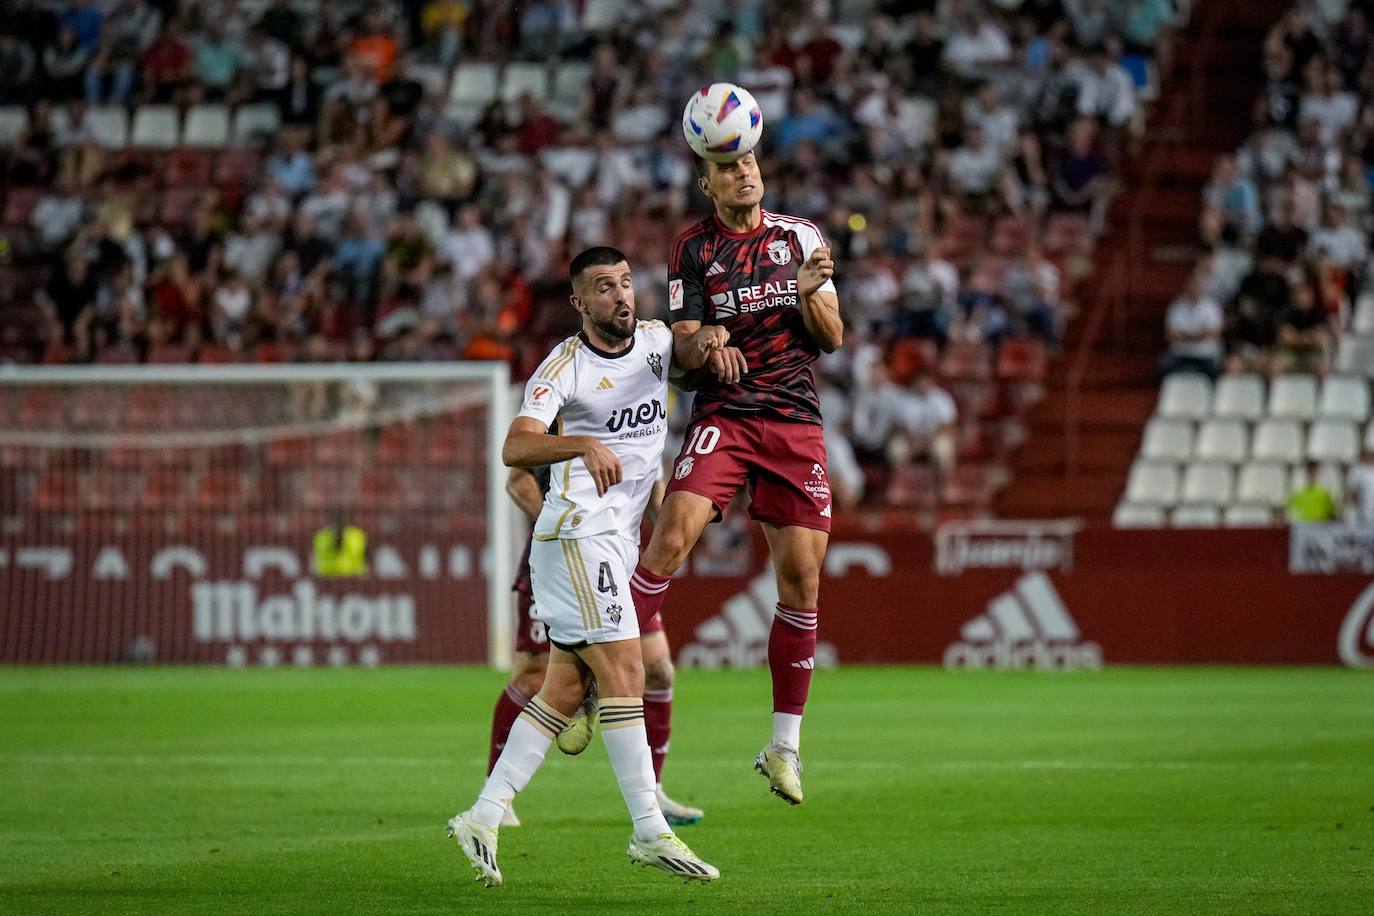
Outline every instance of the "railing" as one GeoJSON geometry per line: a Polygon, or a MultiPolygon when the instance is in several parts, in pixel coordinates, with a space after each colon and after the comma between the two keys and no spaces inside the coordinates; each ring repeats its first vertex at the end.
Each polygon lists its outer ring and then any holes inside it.
{"type": "MultiPolygon", "coordinates": [[[[1082,400],[1084,381],[1109,317],[1113,319],[1113,348],[1119,351],[1126,347],[1127,326],[1141,273],[1148,261],[1143,228],[1142,203],[1150,198],[1169,153],[1169,147],[1179,145],[1186,130],[1205,111],[1207,62],[1211,56],[1220,23],[1227,17],[1232,3],[1227,0],[1213,0],[1194,6],[1193,15],[1206,17],[1199,23],[1199,38],[1191,56],[1192,71],[1187,91],[1167,93],[1168,111],[1149,130],[1161,138],[1145,153],[1145,171],[1124,220],[1126,228],[1124,240],[1112,253],[1108,277],[1096,293],[1096,302],[1065,375],[1064,474],[1069,479],[1078,476],[1081,465],[1082,400]]],[[[1175,71],[1182,56],[1176,48],[1173,59],[1175,71]]],[[[1173,74],[1161,74],[1163,85],[1173,74]]]]}

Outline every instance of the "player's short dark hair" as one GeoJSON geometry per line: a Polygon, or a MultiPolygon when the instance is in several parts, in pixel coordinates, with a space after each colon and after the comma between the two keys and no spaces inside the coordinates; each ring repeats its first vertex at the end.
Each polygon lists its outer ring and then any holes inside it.
{"type": "Polygon", "coordinates": [[[624,262],[629,263],[626,255],[618,249],[610,246],[594,246],[583,251],[573,258],[569,267],[569,279],[575,286],[578,278],[584,271],[592,267],[610,266],[624,262]]]}
{"type": "MultiPolygon", "coordinates": [[[[693,160],[697,177],[700,178],[705,178],[709,177],[710,171],[710,162],[702,157],[697,155],[693,154],[693,160]]],[[[750,152],[754,153],[756,160],[762,153],[761,145],[756,145],[750,152]]]]}

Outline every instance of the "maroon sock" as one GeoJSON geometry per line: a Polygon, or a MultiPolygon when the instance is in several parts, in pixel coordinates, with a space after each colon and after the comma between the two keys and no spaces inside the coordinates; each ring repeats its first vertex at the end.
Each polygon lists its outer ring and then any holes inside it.
{"type": "Polygon", "coordinates": [[[818,609],[807,610],[792,608],[778,603],[768,642],[768,660],[773,684],[774,712],[802,715],[807,698],[813,670],[817,633],[818,609]]]}
{"type": "Polygon", "coordinates": [[[530,698],[521,693],[512,683],[508,683],[499,698],[493,711],[488,769],[488,775],[492,771],[506,743],[512,726],[530,698]]]}
{"type": "Polygon", "coordinates": [[[645,690],[643,698],[644,702],[644,717],[648,743],[650,748],[654,773],[656,782],[661,783],[663,766],[669,749],[671,727],[672,689],[668,688],[663,690],[645,690]]]}
{"type": "Polygon", "coordinates": [[[671,576],[661,576],[648,571],[643,565],[637,565],[630,581],[631,589],[636,608],[641,635],[663,630],[660,613],[671,580],[671,576]]]}

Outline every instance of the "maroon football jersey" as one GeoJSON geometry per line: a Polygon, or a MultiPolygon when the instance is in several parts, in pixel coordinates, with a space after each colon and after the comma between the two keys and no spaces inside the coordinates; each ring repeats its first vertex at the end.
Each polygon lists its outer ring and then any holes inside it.
{"type": "MultiPolygon", "coordinates": [[[[824,241],[819,229],[810,221],[763,211],[760,226],[744,234],[728,231],[715,214],[688,229],[675,241],[669,261],[669,321],[690,320],[724,326],[731,336],[728,345],[741,349],[749,372],[735,385],[722,385],[708,372],[701,374],[691,420],[719,411],[744,412],[770,411],[784,418],[820,424],[821,416],[811,366],[821,352],[805,327],[796,280],[801,265],[824,241]]],[[[820,289],[834,292],[833,282],[828,280],[820,289]]]]}

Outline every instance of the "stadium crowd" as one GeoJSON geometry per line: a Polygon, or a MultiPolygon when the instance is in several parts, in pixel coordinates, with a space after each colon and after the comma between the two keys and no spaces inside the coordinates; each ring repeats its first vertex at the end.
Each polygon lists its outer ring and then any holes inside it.
{"type": "MultiPolygon", "coordinates": [[[[874,476],[925,453],[943,474],[975,439],[984,402],[934,377],[993,380],[998,347],[1054,349],[1124,152],[1140,128],[1172,30],[1188,10],[1183,0],[916,0],[870,3],[733,0],[702,3],[454,0],[317,3],[312,0],[20,0],[8,14],[0,41],[0,103],[18,114],[3,156],[6,196],[0,359],[62,363],[508,359],[519,376],[572,324],[563,274],[570,253],[606,241],[630,253],[645,315],[663,314],[667,248],[681,226],[706,212],[678,126],[685,88],[721,78],[749,87],[765,112],[766,207],[815,219],[835,245],[850,345],[821,363],[839,495],[858,500],[874,476]],[[211,149],[187,140],[150,148],[118,144],[99,129],[112,104],[133,113],[172,104],[188,118],[204,104],[268,114],[249,143],[211,149]],[[553,90],[492,92],[477,109],[456,104],[467,71],[487,63],[549,73],[553,90]]],[[[1295,224],[1318,232],[1298,249],[1325,252],[1323,277],[1364,260],[1346,224],[1369,213],[1360,160],[1342,158],[1346,88],[1368,71],[1346,46],[1359,40],[1354,15],[1336,26],[1292,20],[1274,38],[1273,121],[1246,151],[1234,178],[1220,168],[1205,223],[1217,238],[1294,237],[1262,223],[1230,185],[1257,182],[1311,188],[1314,167],[1342,190],[1318,216],[1306,198],[1288,203],[1295,224]],[[1274,139],[1296,124],[1303,141],[1274,139]],[[1346,56],[1320,54],[1325,39],[1346,56]]]]}
{"type": "Polygon", "coordinates": [[[1264,44],[1262,90],[1255,101],[1253,132],[1235,154],[1219,157],[1202,197],[1199,232],[1209,250],[1187,287],[1168,310],[1168,349],[1161,364],[1164,371],[1195,371],[1215,378],[1222,373],[1326,373],[1368,276],[1369,234],[1374,225],[1371,160],[1374,143],[1374,37],[1370,30],[1370,3],[1306,1],[1295,3],[1269,33],[1264,44]]]}

